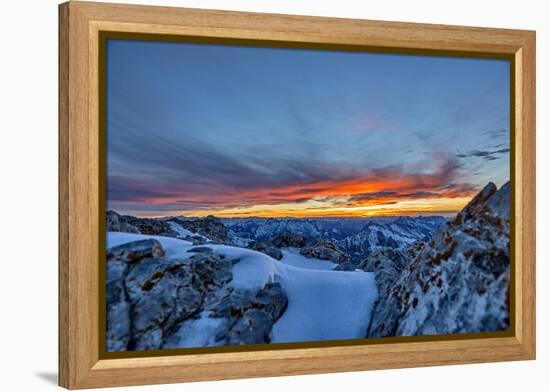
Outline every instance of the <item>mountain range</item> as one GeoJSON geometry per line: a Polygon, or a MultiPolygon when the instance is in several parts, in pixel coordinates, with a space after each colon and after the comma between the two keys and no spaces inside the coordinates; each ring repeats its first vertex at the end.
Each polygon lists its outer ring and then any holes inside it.
{"type": "Polygon", "coordinates": [[[435,216],[372,218],[330,218],[308,219],[286,218],[243,218],[235,219],[172,217],[150,219],[121,215],[113,211],[107,212],[107,347],[111,351],[284,342],[399,336],[467,333],[505,330],[509,328],[510,228],[510,184],[498,188],[490,182],[453,219],[435,216]]]}

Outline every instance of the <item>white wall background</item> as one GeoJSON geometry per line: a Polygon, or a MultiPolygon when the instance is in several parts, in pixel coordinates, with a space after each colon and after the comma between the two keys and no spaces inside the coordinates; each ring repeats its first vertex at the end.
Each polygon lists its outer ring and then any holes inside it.
{"type": "MultiPolygon", "coordinates": [[[[0,28],[1,33],[0,86],[1,105],[0,118],[1,139],[0,144],[1,179],[0,184],[0,359],[2,366],[0,373],[0,388],[6,390],[38,390],[56,388],[57,354],[57,0],[52,0],[2,1],[0,28]]],[[[549,236],[550,183],[547,170],[550,166],[550,137],[548,132],[549,78],[549,23],[544,1],[466,0],[457,1],[399,0],[368,1],[339,0],[335,1],[307,0],[215,0],[145,1],[133,0],[137,3],[264,12],[496,27],[531,29],[537,30],[537,69],[538,133],[537,137],[538,259],[538,360],[534,362],[520,362],[414,369],[202,383],[149,387],[144,389],[206,391],[222,388],[226,390],[347,389],[470,390],[489,389],[493,390],[542,389],[549,384],[550,361],[548,287],[550,279],[547,255],[550,251],[549,236]]]]}

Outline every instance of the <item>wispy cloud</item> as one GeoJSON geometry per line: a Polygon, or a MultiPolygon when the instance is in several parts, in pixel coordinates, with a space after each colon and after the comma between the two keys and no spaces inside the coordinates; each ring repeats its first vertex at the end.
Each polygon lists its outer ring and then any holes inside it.
{"type": "MultiPolygon", "coordinates": [[[[137,173],[132,176],[113,175],[109,177],[108,199],[111,204],[118,205],[146,204],[159,211],[179,210],[183,213],[192,213],[202,210],[217,211],[232,208],[247,208],[259,205],[293,205],[300,208],[306,208],[312,203],[323,203],[324,207],[342,207],[384,205],[394,204],[399,201],[435,198],[456,198],[471,194],[476,188],[463,180],[460,175],[460,162],[449,156],[440,156],[436,167],[428,172],[414,172],[403,166],[358,169],[340,166],[335,167],[315,161],[262,160],[255,157],[253,165],[248,165],[242,156],[236,157],[227,156],[217,151],[194,144],[194,148],[183,147],[178,149],[173,143],[163,155],[163,161],[158,161],[159,149],[167,146],[162,143],[158,143],[139,155],[140,160],[147,160],[149,169],[156,165],[159,175],[149,176],[137,173]]],[[[129,143],[124,148],[131,148],[129,143]]]]}
{"type": "Polygon", "coordinates": [[[490,161],[499,159],[500,155],[504,154],[508,154],[510,152],[510,148],[500,148],[502,149],[490,150],[473,150],[466,153],[460,153],[456,155],[459,158],[467,158],[472,157],[481,158],[487,161],[490,161]]]}
{"type": "Polygon", "coordinates": [[[506,162],[509,132],[505,129],[509,115],[509,63],[505,61],[398,55],[165,43],[150,43],[110,40],[107,49],[107,201],[109,206],[124,212],[153,215],[214,213],[229,215],[297,215],[309,211],[324,215],[352,213],[409,213],[457,210],[462,206],[466,198],[490,180],[503,183],[509,176],[506,162]]]}

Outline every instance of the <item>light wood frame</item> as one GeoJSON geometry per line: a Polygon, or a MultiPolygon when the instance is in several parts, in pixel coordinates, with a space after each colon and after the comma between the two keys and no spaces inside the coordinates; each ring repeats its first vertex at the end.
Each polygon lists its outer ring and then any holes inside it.
{"type": "Polygon", "coordinates": [[[83,2],[70,2],[59,5],[59,326],[59,384],[68,388],[83,388],[302,374],[531,359],[535,357],[535,32],[529,31],[281,15],[83,2]],[[421,342],[379,343],[372,345],[319,347],[154,357],[100,359],[98,318],[100,236],[99,197],[101,165],[100,161],[98,77],[99,31],[107,31],[248,39],[315,44],[357,45],[367,47],[399,48],[403,50],[425,50],[508,54],[513,60],[516,68],[512,78],[515,109],[513,113],[515,156],[513,163],[515,212],[514,278],[511,282],[515,309],[515,321],[510,336],[495,338],[458,339],[421,342]]]}

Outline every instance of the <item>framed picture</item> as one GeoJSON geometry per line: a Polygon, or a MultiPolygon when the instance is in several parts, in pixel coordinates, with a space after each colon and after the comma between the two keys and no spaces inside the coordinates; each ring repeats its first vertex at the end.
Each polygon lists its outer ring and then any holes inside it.
{"type": "Polygon", "coordinates": [[[535,359],[535,32],[527,31],[79,2],[60,4],[60,154],[59,297],[60,327],[59,380],[65,388],[83,388],[531,359],[535,359]]]}

